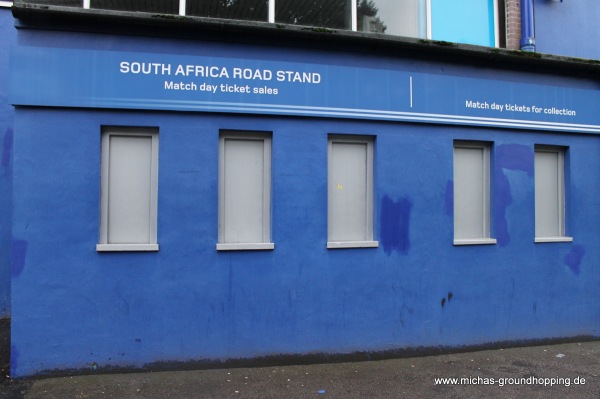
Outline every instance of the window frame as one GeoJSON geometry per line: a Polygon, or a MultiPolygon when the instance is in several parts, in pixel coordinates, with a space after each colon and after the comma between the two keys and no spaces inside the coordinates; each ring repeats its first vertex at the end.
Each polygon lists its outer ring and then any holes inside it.
{"type": "Polygon", "coordinates": [[[272,179],[272,133],[268,132],[229,130],[221,130],[219,134],[218,184],[218,241],[215,248],[219,251],[246,250],[273,250],[275,247],[271,237],[271,201],[272,179]],[[234,243],[225,241],[227,227],[225,224],[226,219],[225,196],[225,144],[228,139],[238,140],[259,141],[263,141],[263,204],[262,208],[263,212],[262,219],[263,226],[262,239],[260,242],[248,242],[234,243]]]}
{"type": "Polygon", "coordinates": [[[453,145],[453,222],[454,230],[453,245],[457,246],[468,245],[492,245],[497,243],[492,233],[492,217],[491,213],[492,207],[492,186],[491,177],[492,143],[481,141],[459,140],[454,140],[453,145]],[[463,237],[457,236],[457,225],[459,225],[457,214],[457,192],[456,188],[457,182],[457,149],[477,149],[482,151],[482,157],[481,168],[483,180],[478,183],[482,194],[481,203],[482,213],[479,218],[480,226],[482,233],[482,237],[463,237]]]}
{"type": "Polygon", "coordinates": [[[159,246],[157,240],[158,192],[158,143],[159,130],[158,127],[108,126],[103,126],[101,130],[101,180],[99,238],[99,242],[96,246],[97,252],[112,251],[159,251],[159,246]],[[108,226],[109,216],[109,195],[110,138],[114,136],[139,137],[151,137],[151,163],[150,182],[149,243],[109,243],[108,238],[109,230],[108,226]]]}
{"type": "Polygon", "coordinates": [[[566,230],[566,205],[567,201],[566,184],[566,162],[568,147],[552,145],[536,144],[534,147],[534,181],[535,187],[534,191],[535,201],[534,213],[535,217],[535,234],[534,243],[573,242],[573,237],[567,235],[566,230]],[[538,194],[539,186],[538,178],[539,174],[537,166],[536,168],[538,153],[549,153],[557,155],[557,165],[556,172],[557,186],[556,199],[558,207],[555,216],[557,220],[557,225],[558,235],[538,235],[538,223],[537,216],[540,211],[540,205],[539,201],[541,196],[538,194]]]}
{"type": "MultiPolygon", "coordinates": [[[[502,43],[500,23],[503,18],[500,7],[504,4],[504,0],[491,0],[494,14],[492,23],[494,24],[495,48],[499,47],[502,43]]],[[[421,38],[421,35],[414,37],[430,40],[432,40],[432,9],[431,0],[423,0],[425,12],[425,26],[423,29],[425,36],[421,38]]],[[[350,4],[350,27],[347,31],[358,31],[358,12],[359,0],[349,0],[350,4]]],[[[257,22],[277,23],[281,23],[276,20],[276,4],[277,0],[268,0],[267,20],[257,22]]],[[[179,0],[179,6],[178,15],[182,16],[186,16],[187,0],[179,0]]],[[[82,8],[87,9],[93,8],[93,0],[82,0],[82,8]]]]}
{"type": "Polygon", "coordinates": [[[328,198],[327,221],[328,230],[327,233],[327,243],[326,247],[329,249],[354,248],[375,248],[379,246],[379,242],[374,237],[374,152],[375,136],[339,134],[328,134],[328,166],[327,185],[328,189],[327,194],[328,198]],[[366,239],[362,240],[335,240],[331,238],[332,230],[332,226],[334,222],[332,210],[333,206],[333,192],[334,188],[333,175],[333,167],[332,160],[334,143],[355,144],[366,144],[366,188],[365,231],[366,239]]]}

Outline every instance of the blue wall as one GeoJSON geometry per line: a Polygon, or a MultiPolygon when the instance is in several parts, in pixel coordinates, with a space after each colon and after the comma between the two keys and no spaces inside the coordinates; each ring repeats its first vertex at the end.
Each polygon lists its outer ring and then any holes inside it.
{"type": "Polygon", "coordinates": [[[600,27],[598,23],[600,19],[600,3],[596,0],[584,0],[557,2],[545,0],[535,0],[535,28],[537,51],[539,52],[594,59],[600,59],[600,48],[598,44],[600,37],[600,27]]]}
{"type": "Polygon", "coordinates": [[[11,219],[12,197],[12,154],[14,108],[8,104],[8,94],[9,52],[10,46],[16,42],[16,31],[14,27],[13,18],[9,9],[0,7],[0,194],[0,318],[10,316],[10,281],[11,219]]]}
{"type": "MultiPolygon", "coordinates": [[[[600,138],[590,134],[563,134],[518,130],[318,118],[299,118],[174,112],[111,111],[19,107],[16,113],[13,245],[12,376],[22,376],[58,369],[143,365],[159,361],[242,358],[266,355],[378,351],[401,348],[473,345],[501,341],[571,337],[581,335],[600,336],[600,237],[596,231],[600,220],[600,187],[595,182],[600,174],[600,138]],[[158,253],[99,253],[94,250],[98,239],[100,174],[100,129],[102,125],[159,126],[158,253]],[[218,143],[220,129],[272,131],[272,225],[273,251],[216,252],[218,143]],[[375,235],[380,248],[327,250],[327,138],[329,133],[375,135],[375,235]],[[453,247],[452,185],[453,143],[455,139],[493,141],[493,229],[498,245],[453,247]],[[569,215],[567,232],[575,238],[573,243],[534,244],[534,204],[533,151],[535,144],[568,145],[569,215]]],[[[480,77],[493,75],[500,79],[586,87],[586,81],[543,75],[525,75],[473,67],[327,53],[317,51],[119,37],[23,31],[19,39],[24,45],[79,46],[127,50],[256,57],[366,65],[408,65],[416,70],[480,77]]]]}

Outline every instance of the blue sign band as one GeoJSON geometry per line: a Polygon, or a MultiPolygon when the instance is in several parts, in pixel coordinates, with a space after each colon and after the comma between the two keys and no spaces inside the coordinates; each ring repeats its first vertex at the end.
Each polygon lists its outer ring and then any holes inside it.
{"type": "Polygon", "coordinates": [[[246,113],[390,120],[552,130],[593,133],[600,133],[600,114],[596,110],[600,100],[600,91],[558,86],[535,85],[518,82],[470,78],[437,74],[426,74],[400,70],[266,60],[54,48],[15,46],[11,54],[10,102],[15,105],[32,106],[135,109],[246,113]]]}

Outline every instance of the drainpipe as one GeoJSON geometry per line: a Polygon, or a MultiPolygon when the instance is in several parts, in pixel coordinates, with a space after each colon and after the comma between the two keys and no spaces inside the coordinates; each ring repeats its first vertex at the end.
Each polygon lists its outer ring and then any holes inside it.
{"type": "Polygon", "coordinates": [[[520,49],[524,51],[536,52],[535,40],[534,15],[533,0],[521,0],[521,32],[520,49]]]}

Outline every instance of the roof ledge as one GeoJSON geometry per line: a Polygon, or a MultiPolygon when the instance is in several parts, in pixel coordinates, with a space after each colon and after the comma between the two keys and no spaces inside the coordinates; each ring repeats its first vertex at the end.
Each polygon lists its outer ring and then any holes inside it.
{"type": "Polygon", "coordinates": [[[600,60],[591,60],[515,50],[511,50],[379,34],[294,25],[174,15],[77,8],[73,7],[42,5],[15,2],[12,8],[17,28],[63,30],[162,37],[176,37],[263,44],[310,48],[320,48],[372,53],[389,54],[405,53],[411,57],[455,63],[497,68],[512,69],[577,76],[583,75],[597,79],[600,73],[600,60]]]}

